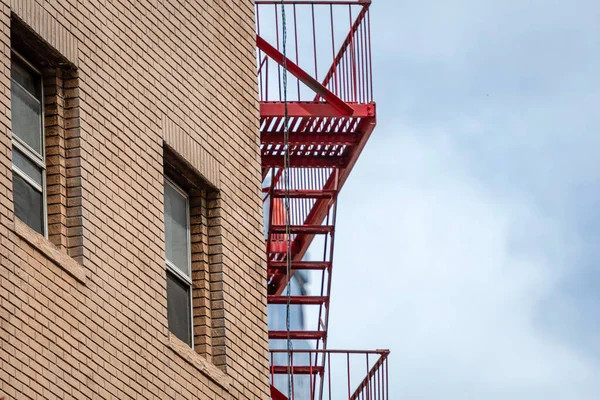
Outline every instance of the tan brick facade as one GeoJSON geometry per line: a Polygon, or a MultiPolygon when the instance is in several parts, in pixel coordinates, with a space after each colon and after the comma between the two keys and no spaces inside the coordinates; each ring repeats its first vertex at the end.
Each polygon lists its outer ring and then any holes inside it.
{"type": "Polygon", "coordinates": [[[254,10],[252,1],[216,1],[154,0],[150,1],[0,0],[0,39],[3,43],[0,108],[0,301],[0,394],[10,399],[42,398],[189,399],[269,399],[266,302],[255,56],[254,10]],[[47,179],[48,239],[44,239],[14,217],[11,163],[11,36],[24,30],[54,58],[53,65],[43,65],[47,179]],[[170,335],[167,327],[163,191],[166,150],[182,162],[200,184],[191,194],[194,325],[194,351],[170,335]],[[24,28],[15,33],[16,20],[21,20],[24,28]]]}

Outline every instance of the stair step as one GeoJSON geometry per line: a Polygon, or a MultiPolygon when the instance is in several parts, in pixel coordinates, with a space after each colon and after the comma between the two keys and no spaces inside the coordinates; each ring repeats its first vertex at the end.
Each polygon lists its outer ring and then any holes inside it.
{"type": "MultiPolygon", "coordinates": [[[[295,340],[295,339],[300,340],[312,340],[323,339],[326,335],[326,331],[290,331],[289,334],[290,339],[295,340]]],[[[283,330],[284,331],[268,331],[269,339],[288,339],[287,331],[283,330]]]]}
{"type": "MultiPolygon", "coordinates": [[[[289,198],[303,198],[326,199],[332,198],[336,195],[336,191],[332,190],[289,190],[289,198]]],[[[273,191],[273,198],[286,198],[286,191],[279,189],[273,191]]]]}
{"type": "MultiPolygon", "coordinates": [[[[334,231],[334,227],[329,225],[290,225],[290,234],[325,234],[330,233],[334,231]]],[[[274,234],[286,234],[287,230],[285,225],[273,225],[271,228],[271,232],[274,234]]]]}
{"type": "MultiPolygon", "coordinates": [[[[290,304],[297,305],[318,305],[326,303],[328,298],[325,296],[290,296],[290,304]]],[[[288,296],[283,296],[267,295],[268,304],[287,304],[288,300],[288,296]]]]}
{"type": "MultiPolygon", "coordinates": [[[[293,261],[291,264],[291,270],[323,270],[327,269],[331,266],[332,262],[314,261],[293,261]]],[[[268,261],[267,265],[268,269],[275,269],[281,271],[287,271],[287,261],[268,261]]]]}
{"type": "MultiPolygon", "coordinates": [[[[303,374],[322,374],[325,368],[321,366],[291,366],[291,373],[300,375],[303,374]]],[[[271,374],[288,374],[290,368],[287,366],[275,365],[277,366],[271,366],[271,374]]]]}

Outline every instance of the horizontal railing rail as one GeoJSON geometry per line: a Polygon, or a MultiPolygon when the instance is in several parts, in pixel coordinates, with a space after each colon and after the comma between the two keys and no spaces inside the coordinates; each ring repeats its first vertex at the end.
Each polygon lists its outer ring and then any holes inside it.
{"type": "MultiPolygon", "coordinates": [[[[373,100],[370,25],[369,8],[371,0],[337,1],[289,1],[285,2],[286,12],[286,56],[295,70],[308,75],[343,102],[354,103],[367,103],[373,100]]],[[[283,100],[283,85],[281,60],[283,48],[281,1],[257,0],[255,4],[256,10],[256,30],[259,43],[268,43],[270,49],[279,53],[278,57],[273,58],[274,51],[264,52],[259,45],[257,59],[259,90],[259,100],[265,102],[283,100]]],[[[288,72],[287,101],[326,101],[322,93],[316,94],[314,84],[308,85],[306,78],[300,79],[297,73],[288,72]]]]}
{"type": "Polygon", "coordinates": [[[340,399],[359,400],[389,400],[388,369],[388,360],[389,350],[312,350],[308,349],[280,350],[271,350],[271,384],[275,392],[283,395],[291,400],[340,399]]]}

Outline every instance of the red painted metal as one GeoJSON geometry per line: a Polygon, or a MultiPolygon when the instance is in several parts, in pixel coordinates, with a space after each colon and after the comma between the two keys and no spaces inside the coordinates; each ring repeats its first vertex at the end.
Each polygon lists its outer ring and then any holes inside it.
{"type": "MultiPolygon", "coordinates": [[[[360,135],[354,132],[347,133],[345,132],[340,133],[333,131],[309,131],[307,132],[299,132],[289,137],[288,142],[291,145],[328,145],[349,146],[358,144],[360,140],[360,135]]],[[[268,145],[284,145],[284,132],[267,132],[261,134],[261,143],[268,145]]]]}
{"type": "Polygon", "coordinates": [[[290,190],[286,193],[285,191],[281,190],[275,190],[270,194],[275,198],[282,198],[288,196],[291,198],[303,198],[326,199],[330,199],[336,196],[336,192],[332,190],[310,190],[290,190]]]}
{"type": "Polygon", "coordinates": [[[288,400],[288,398],[282,393],[278,390],[272,385],[271,385],[270,389],[271,395],[271,399],[274,400],[288,400]]]}
{"type": "MultiPolygon", "coordinates": [[[[308,167],[319,168],[327,168],[342,167],[346,166],[347,162],[344,158],[339,156],[333,157],[332,156],[319,154],[319,152],[314,152],[318,154],[310,155],[297,155],[290,159],[290,166],[295,167],[310,168],[308,167]]],[[[280,168],[284,161],[283,154],[281,155],[264,155],[262,158],[262,168],[280,168]]]]}
{"type": "MultiPolygon", "coordinates": [[[[306,125],[312,125],[317,122],[317,117],[344,117],[333,106],[328,103],[309,101],[303,102],[293,102],[288,104],[288,113],[289,117],[304,117],[308,118],[306,125]]],[[[276,122],[270,122],[275,125],[283,125],[282,119],[284,114],[284,103],[280,102],[260,102],[260,110],[261,122],[264,122],[267,117],[277,118],[276,122]]],[[[347,104],[352,110],[352,118],[364,118],[375,117],[375,103],[366,103],[364,104],[347,104]]],[[[292,128],[291,132],[295,131],[292,128]]]]}
{"type": "MultiPolygon", "coordinates": [[[[286,374],[290,373],[293,375],[319,374],[321,374],[325,371],[323,367],[313,366],[292,366],[291,368],[287,366],[274,366],[271,370],[273,374],[286,374]]],[[[294,396],[291,397],[294,398],[294,396]]]]}
{"type": "Polygon", "coordinates": [[[276,375],[290,375],[294,387],[304,386],[310,381],[310,388],[300,393],[293,392],[289,400],[312,399],[341,399],[356,400],[360,399],[381,400],[389,400],[388,374],[389,369],[388,362],[389,350],[364,351],[360,350],[349,351],[345,350],[292,350],[290,354],[293,361],[293,367],[274,363],[278,354],[287,356],[287,350],[271,350],[271,380],[273,388],[283,394],[286,389],[284,380],[277,380],[276,375]],[[314,360],[323,360],[322,364],[318,366],[314,364],[314,360]]]}
{"type": "MultiPolygon", "coordinates": [[[[321,331],[289,331],[289,336],[291,340],[316,340],[323,339],[326,333],[327,332],[321,331]]],[[[269,339],[288,339],[288,331],[276,331],[272,330],[268,332],[269,339]]]]}
{"type": "MultiPolygon", "coordinates": [[[[323,270],[331,268],[331,262],[309,261],[297,261],[291,263],[291,268],[294,270],[323,270]]],[[[283,272],[287,267],[287,261],[275,261],[269,260],[267,263],[267,268],[271,270],[278,270],[283,272]]]]}
{"type": "Polygon", "coordinates": [[[288,72],[297,78],[321,97],[343,115],[349,116],[352,115],[353,110],[347,104],[325,87],[318,81],[312,77],[296,64],[284,56],[274,47],[258,35],[257,36],[257,46],[268,56],[280,65],[283,66],[285,58],[285,61],[288,72]]]}
{"type": "MultiPolygon", "coordinates": [[[[293,375],[309,375],[310,390],[300,398],[320,399],[327,392],[332,399],[331,367],[330,358],[342,352],[326,352],[332,278],[337,203],[338,195],[376,125],[376,108],[373,100],[369,10],[370,0],[339,1],[327,0],[285,0],[288,11],[287,58],[281,53],[280,16],[282,2],[278,0],[256,0],[259,96],[260,104],[260,133],[264,207],[267,219],[266,231],[268,303],[275,305],[313,306],[318,309],[317,319],[301,331],[270,330],[269,337],[272,342],[290,339],[309,341],[313,350],[303,354],[307,359],[295,352],[282,364],[271,356],[271,375],[292,375],[291,400],[302,386],[294,383],[293,375]],[[315,293],[288,297],[282,294],[290,278],[298,270],[311,271],[313,279],[318,275],[321,280],[315,293]],[[287,104],[282,101],[282,67],[285,63],[288,71],[287,104]],[[289,154],[289,167],[286,175],[290,186],[285,188],[282,179],[285,154],[289,154]],[[322,249],[311,248],[311,260],[304,259],[312,243],[318,243],[322,249]],[[319,50],[331,45],[331,54],[327,56],[319,50]],[[348,30],[346,35],[339,35],[341,26],[348,30]],[[286,203],[289,207],[288,219],[284,211],[286,203]],[[325,75],[319,76],[319,68],[323,69],[325,75]],[[284,135],[286,125],[287,114],[287,141],[284,135]],[[323,239],[314,242],[315,236],[323,239]]],[[[387,366],[387,352],[374,352],[385,359],[385,364],[371,365],[367,353],[365,362],[371,370],[365,371],[366,377],[350,390],[350,359],[354,352],[345,352],[349,379],[346,397],[351,398],[378,398],[369,389],[386,382],[381,371],[387,366]]],[[[274,387],[272,398],[286,398],[287,389],[274,387]]]]}
{"type": "Polygon", "coordinates": [[[316,225],[292,225],[288,227],[284,225],[272,225],[272,233],[275,234],[279,233],[284,235],[288,228],[290,233],[295,234],[309,234],[313,235],[318,234],[326,234],[330,233],[334,231],[334,226],[316,225]]]}
{"type": "MultiPolygon", "coordinates": [[[[290,296],[290,304],[297,305],[320,305],[328,302],[328,296],[290,296]]],[[[268,304],[288,304],[288,297],[284,296],[268,295],[267,298],[268,304]]]]}

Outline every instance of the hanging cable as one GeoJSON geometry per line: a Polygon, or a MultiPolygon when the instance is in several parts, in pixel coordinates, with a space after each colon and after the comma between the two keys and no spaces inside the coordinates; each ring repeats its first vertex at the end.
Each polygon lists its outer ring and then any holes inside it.
{"type": "Polygon", "coordinates": [[[281,0],[282,33],[283,71],[283,80],[282,84],[283,88],[284,120],[284,186],[285,193],[284,204],[284,210],[286,230],[286,275],[288,280],[286,292],[287,296],[286,311],[287,352],[288,356],[288,399],[292,400],[292,351],[293,347],[290,335],[291,325],[290,307],[291,303],[291,266],[292,258],[291,243],[290,200],[290,167],[289,128],[289,122],[287,98],[287,53],[286,49],[287,43],[287,28],[286,23],[285,0],[281,0]]]}

